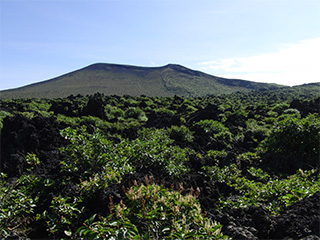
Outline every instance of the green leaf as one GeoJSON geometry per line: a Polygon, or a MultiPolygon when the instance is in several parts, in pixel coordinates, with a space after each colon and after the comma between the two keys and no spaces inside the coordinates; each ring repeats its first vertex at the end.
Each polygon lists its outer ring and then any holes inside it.
{"type": "Polygon", "coordinates": [[[112,222],[108,225],[113,226],[118,226],[120,224],[116,221],[112,222]]]}
{"type": "Polygon", "coordinates": [[[147,232],[146,232],[143,237],[144,240],[151,239],[150,236],[151,235],[147,232]]]}
{"type": "Polygon", "coordinates": [[[65,235],[68,235],[66,236],[70,237],[72,236],[72,232],[68,230],[66,230],[64,231],[65,235]]]}
{"type": "Polygon", "coordinates": [[[161,232],[165,233],[170,231],[171,229],[168,227],[161,230],[163,231],[161,232]]]}
{"type": "Polygon", "coordinates": [[[130,223],[123,223],[123,227],[125,227],[131,230],[130,232],[133,232],[135,234],[139,234],[139,232],[137,228],[134,224],[130,223]]]}
{"type": "Polygon", "coordinates": [[[93,223],[95,218],[96,218],[96,214],[94,214],[86,221],[90,224],[93,223]]]}

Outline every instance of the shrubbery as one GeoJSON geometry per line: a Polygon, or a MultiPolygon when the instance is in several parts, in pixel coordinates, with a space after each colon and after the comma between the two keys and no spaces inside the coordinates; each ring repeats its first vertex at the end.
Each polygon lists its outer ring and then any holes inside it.
{"type": "Polygon", "coordinates": [[[119,176],[133,171],[133,166],[129,163],[129,159],[119,153],[124,150],[115,145],[109,140],[104,137],[101,131],[97,130],[94,134],[90,134],[86,133],[84,127],[80,131],[74,130],[69,127],[61,132],[63,137],[70,141],[71,144],[61,149],[62,152],[66,153],[65,159],[61,163],[63,172],[64,171],[74,174],[84,180],[96,173],[103,170],[104,171],[117,172],[119,176]]]}
{"type": "Polygon", "coordinates": [[[319,167],[320,131],[320,119],[318,115],[313,114],[301,119],[289,117],[275,124],[269,133],[268,137],[264,141],[262,145],[271,159],[279,159],[280,164],[287,165],[293,165],[297,168],[301,167],[310,169],[312,168],[319,167]]]}
{"type": "Polygon", "coordinates": [[[231,141],[232,135],[227,127],[222,123],[218,121],[212,120],[202,120],[196,123],[195,124],[195,125],[200,127],[201,128],[210,135],[211,138],[223,141],[231,141]]]}
{"type": "MultiPolygon", "coordinates": [[[[13,237],[38,238],[133,239],[218,239],[223,238],[224,227],[213,221],[216,209],[222,214],[229,209],[254,206],[266,209],[269,215],[281,214],[284,209],[320,191],[319,160],[320,125],[319,110],[316,105],[319,101],[310,92],[279,90],[194,98],[170,97],[154,97],[106,96],[99,94],[92,96],[73,96],[63,99],[16,99],[0,101],[1,156],[0,179],[0,238],[13,237]],[[20,116],[18,122],[13,120],[16,115],[20,116]],[[97,103],[96,111],[91,107],[97,103]],[[8,171],[10,167],[18,170],[8,171]],[[49,136],[55,136],[53,141],[49,136]]],[[[245,231],[251,231],[249,227],[244,227],[245,231]]]]}
{"type": "Polygon", "coordinates": [[[241,175],[241,171],[234,165],[221,168],[216,166],[212,167],[206,167],[208,174],[213,180],[224,183],[237,190],[239,194],[235,197],[222,199],[220,201],[220,208],[244,208],[250,206],[262,206],[276,214],[277,214],[286,207],[302,199],[312,195],[320,190],[320,173],[315,177],[313,177],[315,170],[306,171],[298,170],[296,174],[290,176],[284,179],[273,178],[267,173],[262,170],[251,167],[248,171],[250,175],[260,180],[258,181],[249,180],[248,178],[241,175]]]}
{"type": "MultiPolygon", "coordinates": [[[[173,191],[157,185],[153,183],[151,178],[146,177],[146,185],[139,185],[136,183],[128,189],[124,189],[128,200],[115,204],[111,201],[109,206],[111,214],[106,218],[94,215],[85,222],[85,226],[80,228],[77,232],[80,236],[89,239],[109,239],[113,238],[118,239],[222,239],[223,235],[220,232],[221,226],[207,218],[203,216],[197,197],[200,194],[199,189],[184,196],[178,191],[173,191]]],[[[180,191],[184,190],[182,184],[180,188],[180,191]]]]}

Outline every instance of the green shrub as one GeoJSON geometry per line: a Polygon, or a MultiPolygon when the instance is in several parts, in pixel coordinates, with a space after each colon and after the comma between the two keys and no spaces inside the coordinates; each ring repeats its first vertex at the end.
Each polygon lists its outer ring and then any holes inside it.
{"type": "Polygon", "coordinates": [[[177,141],[186,141],[191,142],[193,140],[193,136],[191,130],[190,132],[189,128],[184,125],[180,125],[182,126],[171,126],[171,127],[167,129],[167,131],[171,139],[173,139],[177,141]]]}
{"type": "Polygon", "coordinates": [[[257,161],[261,159],[261,158],[258,153],[254,152],[247,152],[245,153],[240,154],[237,156],[237,160],[242,161],[244,161],[252,163],[255,161],[257,161]]]}
{"type": "Polygon", "coordinates": [[[246,129],[247,131],[251,131],[253,136],[253,140],[257,142],[258,141],[266,137],[268,132],[268,127],[264,124],[259,123],[254,119],[250,119],[246,121],[246,129]]]}
{"type": "Polygon", "coordinates": [[[28,232],[30,229],[29,225],[33,218],[37,202],[38,202],[39,198],[34,190],[34,186],[42,179],[38,179],[33,176],[23,176],[18,179],[12,184],[8,184],[5,180],[6,176],[2,173],[0,173],[0,229],[0,238],[8,237],[11,233],[15,232],[20,236],[26,237],[28,232]]]}
{"type": "Polygon", "coordinates": [[[127,119],[131,119],[129,118],[136,119],[142,121],[147,121],[147,118],[144,111],[141,109],[137,107],[129,107],[124,113],[124,118],[127,119]]]}
{"type": "Polygon", "coordinates": [[[54,112],[49,112],[49,107],[50,109],[51,104],[49,103],[44,99],[34,99],[27,105],[28,110],[34,111],[38,113],[44,117],[51,117],[53,113],[54,112]]]}
{"type": "Polygon", "coordinates": [[[29,167],[27,170],[30,171],[37,167],[39,167],[37,166],[41,163],[39,159],[36,155],[37,154],[32,153],[28,153],[26,157],[26,161],[29,167]]]}
{"type": "Polygon", "coordinates": [[[119,154],[120,149],[109,140],[105,138],[102,132],[98,130],[92,135],[85,132],[85,128],[83,127],[78,131],[74,130],[69,127],[61,131],[61,135],[65,138],[70,141],[70,144],[60,149],[67,155],[61,163],[63,171],[66,171],[83,177],[86,179],[95,173],[107,169],[118,171],[119,175],[131,172],[133,169],[128,161],[128,159],[123,157],[119,154]]]}
{"type": "Polygon", "coordinates": [[[52,199],[51,204],[49,209],[44,211],[43,214],[37,216],[37,219],[45,219],[50,235],[56,238],[71,237],[75,232],[80,224],[79,222],[81,214],[82,214],[84,209],[79,209],[78,205],[81,200],[76,198],[71,198],[67,197],[67,198],[61,196],[57,196],[52,199]]]}
{"type": "Polygon", "coordinates": [[[213,139],[221,140],[226,141],[231,141],[232,137],[232,135],[228,128],[222,123],[221,122],[209,119],[205,119],[195,123],[195,126],[198,126],[211,135],[213,139]]]}
{"type": "Polygon", "coordinates": [[[155,112],[160,115],[170,115],[168,116],[173,117],[176,113],[175,111],[165,108],[158,108],[160,109],[155,109],[155,112]]]}
{"type": "Polygon", "coordinates": [[[266,152],[277,158],[286,157],[290,156],[294,159],[296,159],[302,163],[307,164],[314,167],[319,165],[319,160],[320,127],[320,120],[319,116],[314,114],[302,119],[292,118],[287,118],[284,120],[277,123],[271,130],[268,136],[262,144],[266,152]]]}
{"type": "Polygon", "coordinates": [[[275,104],[272,108],[272,110],[278,113],[279,114],[280,114],[285,110],[289,108],[290,104],[286,103],[277,103],[279,104],[275,104]]]}
{"type": "Polygon", "coordinates": [[[279,121],[286,120],[284,119],[291,118],[296,118],[300,119],[301,118],[301,114],[300,114],[299,110],[291,108],[284,110],[282,114],[283,115],[281,115],[276,119],[279,121]]]}
{"type": "Polygon", "coordinates": [[[27,112],[22,112],[18,113],[25,117],[29,119],[31,119],[35,117],[35,112],[29,112],[25,111],[27,112]]]}
{"type": "MultiPolygon", "coordinates": [[[[222,239],[223,235],[220,232],[221,226],[202,215],[200,205],[196,197],[199,195],[199,190],[190,193],[184,196],[178,191],[169,190],[163,187],[152,183],[152,179],[146,177],[146,185],[138,185],[136,184],[128,189],[124,189],[128,199],[125,203],[121,201],[118,205],[111,202],[109,207],[111,213],[107,218],[94,216],[85,222],[85,226],[77,230],[78,235],[87,239],[109,239],[113,238],[118,239],[222,239]]],[[[179,191],[183,190],[182,184],[179,191]]]]}
{"type": "Polygon", "coordinates": [[[172,144],[174,142],[167,135],[164,130],[142,129],[144,130],[138,131],[138,138],[129,142],[124,142],[120,143],[124,155],[128,157],[133,165],[137,170],[141,168],[148,168],[168,176],[174,176],[178,177],[180,174],[184,173],[189,170],[184,164],[184,162],[188,161],[188,155],[191,150],[189,149],[183,149],[179,147],[172,144]]]}
{"type": "Polygon", "coordinates": [[[60,114],[59,114],[55,117],[57,117],[57,121],[60,123],[63,122],[67,124],[69,125],[67,126],[71,126],[75,127],[79,125],[81,121],[82,120],[78,117],[70,117],[60,114]]]}
{"type": "Polygon", "coordinates": [[[223,158],[227,156],[227,154],[225,150],[224,149],[220,151],[218,150],[209,150],[206,155],[206,157],[208,157],[216,159],[223,158]]]}
{"type": "Polygon", "coordinates": [[[115,106],[107,105],[106,104],[105,109],[106,115],[109,120],[114,119],[118,119],[123,117],[124,115],[124,111],[121,109],[115,106]]]}
{"type": "Polygon", "coordinates": [[[0,111],[0,132],[3,126],[3,120],[8,116],[12,116],[14,115],[6,111],[0,111]]]}
{"type": "Polygon", "coordinates": [[[315,170],[306,171],[300,170],[295,174],[283,179],[273,178],[262,170],[251,167],[248,171],[251,175],[259,178],[263,181],[254,181],[242,176],[240,170],[234,165],[221,168],[216,166],[209,167],[205,167],[209,176],[216,181],[225,183],[239,192],[237,198],[233,197],[232,199],[224,198],[220,198],[220,208],[244,208],[250,206],[263,206],[268,209],[274,214],[277,214],[286,207],[303,199],[312,195],[318,191],[320,191],[320,173],[316,178],[311,177],[315,172],[315,170]]]}
{"type": "Polygon", "coordinates": [[[138,133],[140,137],[131,141],[123,138],[119,143],[116,144],[105,138],[101,131],[98,130],[92,135],[85,132],[85,128],[78,130],[68,128],[61,131],[62,136],[69,140],[70,144],[60,149],[66,154],[65,160],[61,161],[63,171],[68,172],[76,176],[80,177],[83,181],[88,179],[98,172],[116,172],[119,177],[124,174],[143,168],[149,168],[168,176],[178,176],[188,170],[184,164],[188,159],[189,149],[182,149],[177,146],[172,145],[172,140],[165,134],[164,130],[143,130],[138,133]]]}
{"type": "Polygon", "coordinates": [[[218,150],[211,150],[207,151],[206,155],[204,157],[208,160],[206,161],[207,165],[218,165],[220,162],[221,161],[226,158],[228,154],[227,153],[225,150],[226,149],[224,149],[220,151],[218,150]]]}

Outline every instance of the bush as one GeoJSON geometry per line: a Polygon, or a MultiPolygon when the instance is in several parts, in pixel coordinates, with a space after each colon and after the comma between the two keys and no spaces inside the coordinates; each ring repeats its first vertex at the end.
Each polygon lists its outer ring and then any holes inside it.
{"type": "Polygon", "coordinates": [[[144,111],[141,109],[137,107],[129,107],[124,113],[124,115],[125,119],[129,119],[131,118],[136,119],[142,121],[147,121],[147,118],[144,111]]]}
{"type": "Polygon", "coordinates": [[[320,119],[318,115],[313,114],[303,119],[291,118],[286,118],[285,120],[281,121],[274,126],[265,140],[262,145],[269,156],[274,159],[281,159],[288,162],[287,163],[283,162],[280,164],[287,165],[291,163],[289,162],[295,163],[296,170],[301,167],[306,168],[315,167],[319,167],[319,163],[320,123],[320,119]]]}
{"type": "Polygon", "coordinates": [[[231,141],[232,137],[232,135],[228,128],[222,123],[221,122],[209,119],[205,119],[207,120],[202,120],[196,123],[195,122],[195,126],[199,126],[201,128],[206,132],[211,135],[213,139],[215,139],[225,141],[231,141]]]}
{"type": "Polygon", "coordinates": [[[316,173],[315,170],[306,171],[298,170],[295,174],[283,179],[273,178],[261,169],[252,167],[247,170],[249,174],[254,177],[260,179],[260,181],[254,181],[242,176],[240,170],[235,165],[231,165],[222,168],[215,166],[205,168],[212,179],[216,181],[225,183],[234,189],[238,192],[238,196],[230,198],[220,199],[220,208],[245,208],[251,206],[262,206],[269,210],[274,214],[278,214],[286,207],[314,194],[320,190],[320,186],[319,173],[316,178],[311,176],[316,173]]]}
{"type": "Polygon", "coordinates": [[[124,111],[120,108],[114,107],[116,106],[107,105],[105,106],[105,110],[107,118],[107,119],[111,120],[116,119],[116,120],[124,116],[124,111]]]}
{"type": "Polygon", "coordinates": [[[167,129],[169,135],[171,139],[181,142],[187,141],[190,142],[193,140],[193,136],[191,130],[190,132],[189,128],[183,125],[181,126],[171,126],[171,127],[167,129]]]}
{"type": "Polygon", "coordinates": [[[72,198],[66,198],[59,196],[53,198],[49,209],[44,211],[42,215],[39,214],[37,217],[39,219],[45,219],[50,235],[56,238],[71,237],[77,229],[77,226],[79,226],[79,220],[84,208],[79,209],[78,204],[80,200],[76,198],[70,199],[72,198]]]}
{"type": "Polygon", "coordinates": [[[252,133],[253,140],[257,142],[258,141],[265,138],[267,134],[268,130],[267,126],[265,124],[263,125],[259,124],[255,119],[248,119],[250,120],[246,121],[246,129],[252,133]]]}
{"type": "Polygon", "coordinates": [[[128,158],[123,157],[119,152],[123,150],[120,149],[109,140],[105,138],[102,132],[98,130],[92,135],[86,133],[84,127],[78,131],[74,130],[69,127],[61,131],[61,135],[65,138],[70,141],[70,145],[69,145],[60,149],[66,154],[65,160],[61,161],[63,171],[71,173],[86,179],[94,174],[94,173],[107,170],[118,172],[118,175],[125,174],[134,170],[128,161],[128,158]]]}
{"type": "Polygon", "coordinates": [[[95,215],[85,222],[85,226],[80,228],[77,232],[79,236],[88,239],[109,239],[113,238],[118,239],[222,239],[223,236],[220,232],[221,226],[202,215],[200,205],[197,199],[199,192],[199,188],[195,193],[191,192],[185,196],[180,193],[184,188],[180,184],[180,191],[169,190],[163,187],[152,183],[152,179],[146,176],[146,185],[138,185],[136,184],[128,189],[124,189],[128,200],[124,202],[122,201],[118,204],[113,204],[112,200],[109,207],[111,214],[106,218],[102,217],[98,218],[95,215]]]}
{"type": "Polygon", "coordinates": [[[163,175],[169,176],[173,176],[178,177],[179,175],[188,171],[188,168],[184,164],[184,162],[188,161],[188,153],[192,150],[188,149],[183,149],[177,146],[172,145],[173,141],[167,135],[164,130],[143,129],[138,132],[138,138],[130,142],[125,142],[121,143],[123,154],[129,158],[131,163],[138,170],[142,168],[146,168],[153,171],[157,172],[163,175]]]}
{"type": "Polygon", "coordinates": [[[23,176],[16,180],[14,184],[10,185],[3,180],[7,177],[2,173],[0,173],[0,238],[4,238],[9,236],[14,232],[21,236],[26,236],[29,230],[29,225],[34,217],[35,208],[36,208],[39,197],[37,196],[33,197],[32,194],[36,194],[32,190],[32,185],[37,185],[38,181],[42,181],[34,176],[23,176]]]}
{"type": "Polygon", "coordinates": [[[5,111],[0,111],[0,133],[3,126],[3,120],[8,116],[14,116],[10,113],[5,111]]]}
{"type": "Polygon", "coordinates": [[[160,109],[155,109],[155,111],[157,114],[161,116],[166,115],[172,117],[176,114],[176,112],[172,110],[170,110],[166,108],[158,108],[160,109]]]}
{"type": "Polygon", "coordinates": [[[188,159],[187,155],[190,149],[182,149],[177,146],[173,146],[172,142],[163,130],[143,130],[138,133],[140,137],[131,141],[123,138],[119,143],[116,144],[105,138],[102,132],[98,129],[93,135],[86,133],[84,126],[83,128],[77,131],[70,128],[65,129],[61,131],[62,136],[71,141],[69,145],[60,149],[66,154],[65,160],[61,161],[63,171],[67,172],[83,180],[87,180],[98,172],[116,172],[118,177],[124,174],[129,173],[142,168],[147,168],[168,176],[178,176],[188,170],[184,164],[188,159]]]}

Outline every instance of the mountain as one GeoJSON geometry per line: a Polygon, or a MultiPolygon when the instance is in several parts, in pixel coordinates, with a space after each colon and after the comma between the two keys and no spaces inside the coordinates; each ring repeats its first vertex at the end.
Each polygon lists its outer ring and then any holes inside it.
{"type": "Polygon", "coordinates": [[[193,70],[176,64],[170,64],[160,67],[143,67],[127,65],[97,63],[52,79],[13,89],[0,91],[0,99],[11,98],[31,98],[35,97],[50,98],[65,97],[71,95],[83,95],[92,94],[99,92],[108,95],[127,95],[138,96],[142,95],[151,96],[171,96],[175,95],[182,96],[202,96],[210,94],[225,94],[239,91],[246,92],[251,90],[270,89],[276,88],[281,86],[275,84],[259,83],[249,81],[234,79],[227,79],[214,76],[198,71],[193,70]]]}

